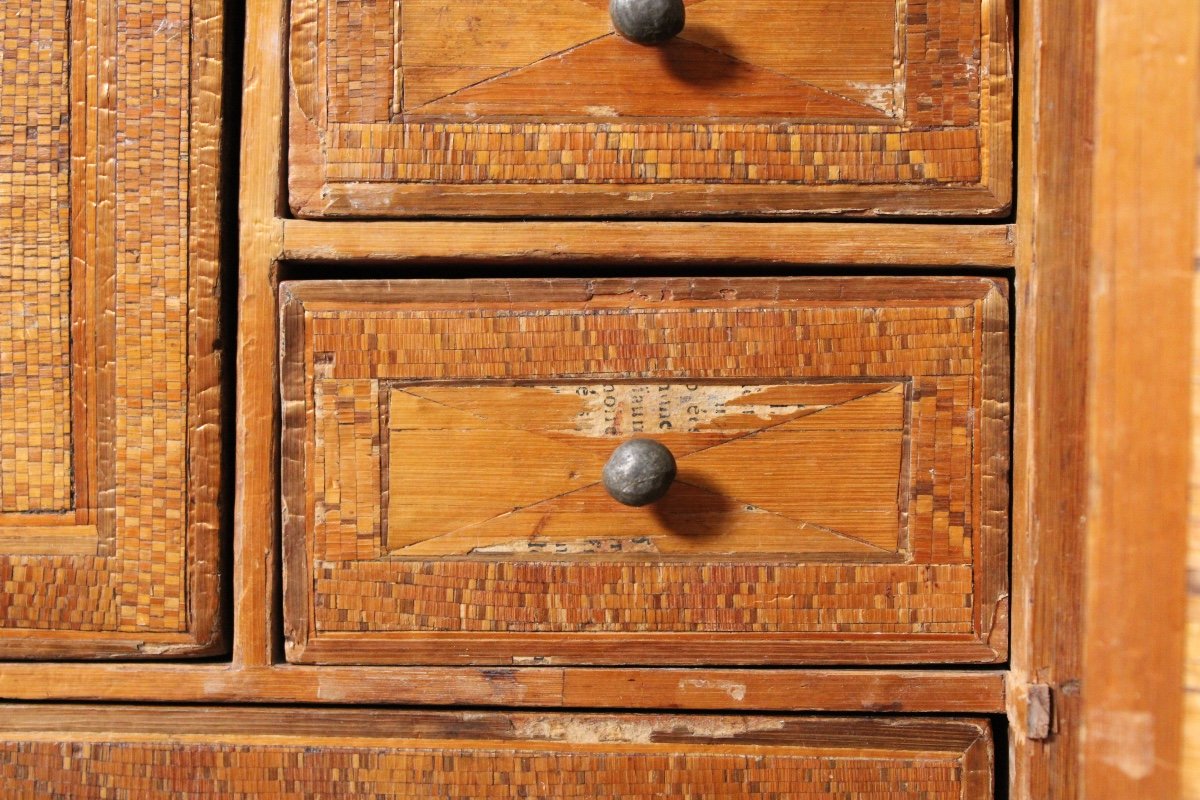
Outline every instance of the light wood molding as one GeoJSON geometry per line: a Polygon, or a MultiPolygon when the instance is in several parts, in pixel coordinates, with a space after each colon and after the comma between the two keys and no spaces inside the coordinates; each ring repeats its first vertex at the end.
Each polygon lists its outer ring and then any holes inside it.
{"type": "Polygon", "coordinates": [[[1005,708],[1005,676],[1000,670],[724,669],[638,669],[527,667],[494,668],[308,666],[280,664],[261,668],[239,665],[119,664],[49,664],[9,663],[0,665],[0,696],[19,701],[146,702],[150,697],[162,702],[382,705],[434,705],[652,709],[656,708],[765,711],[998,714],[1005,708]]]}
{"type": "Polygon", "coordinates": [[[446,262],[446,268],[483,262],[505,261],[522,264],[610,262],[625,265],[676,265],[680,267],[725,266],[745,270],[763,266],[884,267],[915,271],[936,267],[1000,269],[1015,266],[1015,238],[1011,225],[964,225],[816,222],[797,224],[734,222],[348,222],[336,223],[289,219],[284,221],[282,258],[297,261],[342,262],[348,261],[399,262],[436,259],[446,262]]]}
{"type": "Polygon", "coordinates": [[[246,54],[241,141],[240,227],[239,234],[238,324],[236,358],[236,405],[238,410],[235,437],[237,464],[235,478],[233,548],[233,660],[237,665],[260,666],[273,663],[279,627],[273,616],[276,596],[277,446],[272,437],[279,420],[277,395],[274,390],[277,372],[276,266],[282,250],[283,180],[283,62],[286,1],[280,0],[254,0],[246,19],[246,54]]]}
{"type": "Polygon", "coordinates": [[[1178,797],[1179,707],[1169,687],[1181,685],[1182,544],[1185,508],[1180,482],[1186,466],[1186,392],[1181,374],[1190,338],[1190,242],[1195,233],[1194,181],[1197,5],[1183,1],[1147,18],[1132,2],[1056,1],[1030,4],[1022,14],[1022,83],[1017,282],[1018,311],[1014,533],[1013,667],[1009,690],[1015,799],[1178,797]],[[1051,688],[1052,723],[1047,738],[1029,739],[1028,698],[1034,685],[1051,688]]]}

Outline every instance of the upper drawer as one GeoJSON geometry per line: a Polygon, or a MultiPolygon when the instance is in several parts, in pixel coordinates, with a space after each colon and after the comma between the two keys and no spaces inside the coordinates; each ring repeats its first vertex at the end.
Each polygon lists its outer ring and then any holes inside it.
{"type": "Polygon", "coordinates": [[[1007,302],[998,284],[984,279],[795,279],[301,283],[284,285],[283,448],[285,606],[290,659],[318,663],[847,663],[996,662],[1006,656],[1007,536],[1007,302]],[[614,449],[633,438],[651,439],[673,452],[678,476],[663,499],[641,507],[622,506],[605,491],[604,468],[614,449]]]}
{"type": "Polygon", "coordinates": [[[294,213],[309,217],[441,215],[651,216],[701,214],[914,214],[981,215],[1001,213],[1009,204],[1012,166],[1009,16],[1007,0],[686,0],[686,24],[680,36],[658,46],[635,45],[613,31],[607,0],[476,0],[295,0],[292,4],[290,194],[294,213]]]}

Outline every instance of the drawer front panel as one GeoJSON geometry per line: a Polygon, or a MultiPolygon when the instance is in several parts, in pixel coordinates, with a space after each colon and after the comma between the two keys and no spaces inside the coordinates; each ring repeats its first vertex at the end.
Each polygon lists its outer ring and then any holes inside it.
{"type": "Polygon", "coordinates": [[[457,214],[650,215],[688,213],[994,213],[1007,206],[1011,176],[1011,86],[1006,0],[862,0],[833,4],[817,0],[687,0],[685,28],[677,38],[653,48],[631,43],[614,31],[606,0],[435,2],[431,0],[299,0],[292,4],[290,165],[292,209],[305,216],[457,214]]]}
{"type": "Polygon", "coordinates": [[[469,714],[344,711],[165,709],[159,711],[57,708],[52,729],[36,709],[7,706],[0,734],[0,780],[13,797],[327,797],[362,796],[396,798],[621,798],[702,797],[739,799],[852,797],[870,800],[985,800],[993,796],[993,743],[986,723],[966,719],[918,720],[639,716],[469,714]]]}
{"type": "Polygon", "coordinates": [[[1006,299],[991,281],[787,280],[779,281],[496,282],[285,286],[285,598],[292,659],[357,663],[553,661],[559,663],[970,661],[1002,659],[1005,591],[1007,398],[1006,299]],[[636,509],[613,501],[600,478],[613,448],[633,437],[653,439],[670,448],[679,467],[675,484],[661,501],[636,509]]]}
{"type": "MultiPolygon", "coordinates": [[[[575,554],[676,555],[720,553],[724,556],[819,554],[865,560],[898,558],[899,472],[905,427],[905,387],[903,383],[783,384],[762,387],[733,384],[583,384],[512,386],[397,386],[384,382],[378,389],[384,414],[378,461],[387,464],[379,514],[384,552],[399,556],[520,558],[575,554]],[[617,443],[631,437],[650,437],[669,447],[680,470],[672,490],[657,504],[639,507],[616,504],[596,479],[617,443]],[[469,454],[469,468],[447,453],[469,454]],[[756,468],[766,461],[774,465],[768,472],[756,468]]],[[[322,393],[317,407],[319,475],[364,466],[376,457],[349,465],[333,440],[348,407],[322,393]]],[[[326,552],[331,552],[330,506],[327,495],[319,495],[326,552]]]]}
{"type": "Polygon", "coordinates": [[[219,590],[220,387],[217,198],[220,121],[222,18],[220,0],[94,0],[34,0],[0,6],[0,659],[176,655],[220,650],[219,590]]]}

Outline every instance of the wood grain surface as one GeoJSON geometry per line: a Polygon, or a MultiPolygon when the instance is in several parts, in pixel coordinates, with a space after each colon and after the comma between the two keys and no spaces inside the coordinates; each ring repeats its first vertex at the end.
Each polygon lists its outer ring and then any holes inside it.
{"type": "Polygon", "coordinates": [[[892,669],[728,669],[507,667],[423,667],[337,666],[143,663],[137,664],[77,663],[42,664],[10,662],[0,665],[0,693],[7,699],[24,701],[225,703],[356,705],[501,706],[531,708],[681,709],[724,711],[999,714],[1004,712],[1006,680],[1002,670],[892,669]]]}
{"type": "Polygon", "coordinates": [[[1007,395],[1007,304],[1000,285],[988,280],[615,280],[605,281],[294,283],[284,287],[284,444],[285,601],[292,659],[341,663],[519,662],[531,658],[560,663],[753,663],[906,660],[990,661],[1004,658],[1007,395]],[[614,445],[636,434],[657,439],[677,452],[681,484],[658,503],[641,510],[615,508],[597,481],[614,445]]]}
{"type": "MultiPolygon", "coordinates": [[[[1012,798],[1082,798],[1081,722],[1085,691],[1081,680],[1087,479],[1085,452],[1089,334],[1095,69],[1098,59],[1094,1],[1038,0],[1022,5],[1020,213],[1010,231],[1020,245],[1014,296],[1017,322],[1014,649],[1006,695],[1012,745],[1012,798]],[[1044,686],[1053,696],[1047,739],[1029,739],[1028,698],[1044,686]]],[[[410,703],[433,697],[461,697],[453,688],[478,689],[479,682],[456,684],[449,676],[430,684],[427,668],[318,667],[293,678],[300,667],[250,666],[270,663],[275,625],[272,566],[275,557],[274,492],[279,463],[271,437],[261,435],[278,417],[272,376],[277,358],[273,289],[278,259],[284,255],[314,264],[344,261],[362,272],[389,259],[455,259],[440,265],[526,259],[533,264],[563,263],[577,253],[590,260],[627,254],[642,264],[705,258],[704,242],[687,240],[684,230],[649,223],[643,228],[614,225],[603,238],[594,228],[560,235],[535,227],[532,246],[522,225],[481,223],[465,229],[431,223],[339,225],[286,219],[278,156],[287,146],[279,128],[287,106],[284,84],[286,8],[276,0],[261,0],[250,19],[243,233],[243,318],[239,393],[248,411],[239,432],[239,496],[237,665],[219,680],[202,667],[163,678],[144,667],[122,674],[103,666],[63,665],[52,675],[8,664],[0,674],[0,685],[23,696],[139,698],[131,680],[148,680],[152,695],[202,697],[205,691],[250,699],[293,690],[292,698],[348,697],[333,690],[367,680],[381,699],[389,690],[410,703]],[[400,691],[411,681],[423,682],[410,694],[400,691]],[[322,673],[335,685],[317,686],[322,673]]],[[[894,264],[903,269],[949,263],[962,251],[966,267],[990,262],[994,249],[968,247],[938,226],[893,226],[871,226],[844,243],[802,225],[775,225],[784,252],[764,233],[750,234],[746,253],[738,248],[736,225],[718,238],[714,257],[748,264],[761,253],[770,264],[894,264]],[[805,263],[801,250],[806,243],[818,245],[816,260],[805,263]],[[927,255],[947,243],[936,261],[927,255]]],[[[1129,607],[1152,634],[1156,617],[1144,615],[1142,602],[1158,593],[1158,573],[1125,574],[1127,582],[1115,599],[1135,598],[1129,607]]],[[[1160,113],[1176,107],[1185,80],[1140,83],[1138,92],[1160,100],[1160,113]]],[[[601,686],[613,689],[612,670],[582,670],[581,697],[601,686]]],[[[1136,61],[1127,54],[1112,56],[1110,69],[1137,75],[1136,61]]],[[[1192,13],[1174,7],[1160,17],[1181,31],[1192,13]]],[[[698,681],[731,677],[717,669],[687,670],[698,681]]],[[[918,208],[937,210],[933,193],[908,198],[918,208]]],[[[764,671],[768,683],[808,672],[764,671]]],[[[881,693],[913,685],[898,673],[881,693]]],[[[802,705],[821,693],[810,686],[795,696],[802,705]]],[[[1148,29],[1134,22],[1116,27],[1131,34],[1148,29]]],[[[1093,658],[1117,657],[1131,641],[1093,658]]],[[[1131,418],[1144,422],[1154,414],[1136,408],[1131,418]]],[[[1140,634],[1132,641],[1152,646],[1155,636],[1140,634]]],[[[632,688],[626,696],[647,702],[646,695],[632,688]]],[[[1178,702],[1173,690],[1158,700],[1178,702]]],[[[930,686],[914,672],[917,687],[930,686]]],[[[721,689],[708,687],[717,703],[721,689]]],[[[833,190],[823,197],[847,199],[833,190]]]]}
{"type": "Polygon", "coordinates": [[[1186,575],[1190,405],[1189,368],[1193,321],[1190,291],[1195,281],[1197,122],[1200,118],[1200,87],[1195,76],[1200,57],[1200,5],[1184,0],[1162,6],[1160,15],[1144,16],[1135,1],[1098,2],[1094,176],[1090,231],[1093,257],[1089,301],[1087,584],[1084,597],[1082,678],[1084,687],[1082,787],[1087,798],[1179,797],[1183,704],[1167,700],[1183,683],[1187,582],[1186,575]],[[1144,538],[1112,535],[1139,528],[1155,532],[1144,538]],[[1154,407],[1153,424],[1142,423],[1142,408],[1154,407]],[[1187,133],[1160,139],[1158,131],[1174,129],[1187,133]],[[1148,86],[1164,88],[1166,95],[1145,91],[1148,86]],[[1127,380],[1135,370],[1142,379],[1127,380]]]}
{"type": "Polygon", "coordinates": [[[934,267],[970,272],[983,268],[1013,268],[1016,257],[1013,226],[996,224],[889,224],[884,228],[858,223],[816,222],[786,226],[773,222],[640,222],[522,221],[498,225],[494,222],[408,221],[341,222],[289,219],[283,221],[283,258],[296,261],[373,263],[380,266],[438,259],[443,270],[474,267],[480,263],[514,265],[527,268],[551,261],[569,269],[578,265],[667,266],[692,271],[717,265],[742,271],[765,268],[824,266],[841,270],[888,267],[916,273],[934,267]]]}
{"type": "MultiPolygon", "coordinates": [[[[1193,286],[1193,330],[1191,376],[1191,464],[1189,472],[1188,571],[1188,587],[1184,683],[1184,722],[1181,765],[1181,796],[1187,800],[1200,799],[1200,325],[1196,324],[1200,317],[1200,108],[1197,108],[1197,124],[1196,217],[1193,286]]],[[[1200,54],[1196,55],[1195,81],[1200,88],[1200,54]]]]}
{"type": "Polygon", "coordinates": [[[218,605],[220,448],[218,207],[223,27],[220,4],[204,0],[188,3],[39,0],[0,11],[0,180],[7,189],[0,196],[0,483],[0,658],[182,655],[214,652],[223,646],[218,605]]]}
{"type": "Polygon", "coordinates": [[[1086,464],[1084,453],[1088,333],[1087,281],[1091,256],[1088,217],[1092,193],[1089,143],[1094,109],[1094,0],[1047,0],[1026,4],[1021,15],[1021,118],[1019,126],[1017,319],[1015,350],[1012,657],[1009,694],[1013,800],[1071,799],[1088,797],[1080,789],[1081,650],[1086,464]],[[1043,685],[1051,694],[1052,723],[1049,737],[1030,736],[1030,692],[1043,685]]]}
{"type": "Polygon", "coordinates": [[[612,31],[605,2],[555,0],[534,4],[511,0],[456,5],[434,0],[346,2],[342,0],[299,0],[291,6],[289,178],[293,211],[305,217],[525,215],[642,217],[687,214],[998,214],[1007,208],[1011,191],[1011,83],[1008,4],[1002,0],[865,0],[833,4],[808,0],[696,0],[687,4],[687,25],[681,36],[656,48],[631,44],[612,31]]]}
{"type": "Polygon", "coordinates": [[[237,423],[233,442],[238,461],[234,478],[233,585],[233,660],[240,668],[272,664],[279,639],[279,621],[273,618],[277,595],[278,444],[275,437],[264,432],[278,429],[277,275],[282,243],[284,196],[284,68],[286,3],[276,0],[260,0],[246,19],[246,55],[240,164],[238,266],[238,327],[235,359],[237,423]]]}
{"type": "Polygon", "coordinates": [[[54,796],[67,798],[112,796],[335,797],[349,791],[374,797],[518,798],[527,796],[641,798],[704,796],[718,798],[825,798],[833,794],[872,800],[987,800],[993,796],[994,746],[987,722],[966,718],[914,719],[478,713],[180,708],[102,710],[60,705],[50,726],[38,707],[0,707],[0,777],[10,797],[54,796]]]}
{"type": "Polygon", "coordinates": [[[1180,683],[1184,496],[1180,482],[1186,470],[1187,408],[1182,370],[1192,323],[1188,302],[1194,215],[1196,36],[1200,13],[1193,2],[1165,8],[1162,17],[1143,18],[1133,3],[1034,2],[1023,15],[1023,103],[1018,263],[1017,418],[1014,524],[1014,646],[1010,693],[1016,799],[1179,797],[1179,707],[1169,688],[1180,683]],[[1049,692],[1051,716],[1044,734],[1030,721],[1030,697],[1049,692]],[[1167,128],[1190,131],[1163,144],[1150,144],[1167,128]]]}

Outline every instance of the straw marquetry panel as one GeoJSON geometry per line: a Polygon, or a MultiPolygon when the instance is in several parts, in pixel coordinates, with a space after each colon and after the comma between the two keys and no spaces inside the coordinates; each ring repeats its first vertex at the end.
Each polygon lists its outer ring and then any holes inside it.
{"type": "Polygon", "coordinates": [[[1000,285],[986,280],[795,280],[298,283],[284,286],[284,506],[287,622],[293,659],[353,663],[436,663],[442,659],[485,662],[547,657],[559,663],[664,662],[687,658],[671,642],[689,643],[717,661],[860,661],[874,659],[992,661],[1004,658],[1007,514],[1007,306],[1000,285]],[[617,443],[639,435],[669,446],[680,465],[678,479],[664,500],[642,508],[624,508],[609,498],[599,480],[603,464],[617,443]]]}
{"type": "Polygon", "coordinates": [[[11,7],[0,13],[0,199],[0,512],[61,511],[72,507],[70,295],[70,90],[67,66],[70,37],[67,0],[35,0],[18,10],[11,7]]]}
{"type": "Polygon", "coordinates": [[[694,0],[687,4],[687,26],[679,37],[655,48],[632,44],[613,31],[606,2],[495,0],[460,4],[421,0],[299,0],[291,5],[291,72],[290,182],[292,208],[303,217],[407,216],[431,213],[649,216],[686,213],[899,213],[992,214],[1007,208],[1011,173],[1008,5],[1004,0],[858,0],[846,4],[805,0],[694,0]]]}
{"type": "Polygon", "coordinates": [[[339,797],[410,798],[617,798],[631,800],[671,797],[748,799],[853,797],[857,800],[989,800],[993,795],[993,740],[986,722],[969,719],[911,719],[532,714],[180,709],[97,710],[68,706],[57,709],[53,728],[30,707],[7,706],[0,727],[0,779],[9,798],[60,797],[64,798],[218,796],[225,798],[339,797]]]}
{"type": "Polygon", "coordinates": [[[216,621],[218,438],[216,171],[219,152],[221,19],[218,1],[34,0],[0,10],[0,658],[157,654],[208,651],[221,643],[216,621]]]}

